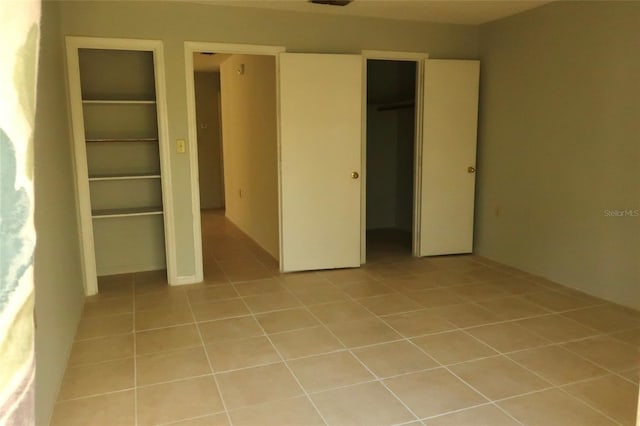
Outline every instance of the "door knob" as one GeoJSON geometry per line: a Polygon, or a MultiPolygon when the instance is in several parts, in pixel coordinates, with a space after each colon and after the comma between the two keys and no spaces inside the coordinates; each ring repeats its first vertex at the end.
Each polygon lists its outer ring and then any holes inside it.
{"type": "Polygon", "coordinates": [[[476,169],[472,166],[469,166],[467,170],[469,174],[470,173],[475,173],[476,169]]]}
{"type": "Polygon", "coordinates": [[[353,179],[358,179],[359,177],[359,173],[355,171],[351,173],[352,180],[353,179]]]}

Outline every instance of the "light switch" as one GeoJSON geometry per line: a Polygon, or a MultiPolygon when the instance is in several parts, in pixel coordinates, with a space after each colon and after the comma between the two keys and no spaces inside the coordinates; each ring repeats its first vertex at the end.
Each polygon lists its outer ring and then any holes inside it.
{"type": "Polygon", "coordinates": [[[181,139],[180,139],[176,141],[176,149],[177,153],[181,153],[179,154],[185,153],[186,149],[186,144],[185,140],[181,139]]]}

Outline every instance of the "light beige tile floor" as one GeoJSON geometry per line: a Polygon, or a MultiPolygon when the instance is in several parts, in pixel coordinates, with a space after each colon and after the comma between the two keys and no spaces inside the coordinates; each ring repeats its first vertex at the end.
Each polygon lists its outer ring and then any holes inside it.
{"type": "Polygon", "coordinates": [[[157,425],[393,425],[631,425],[635,420],[640,352],[640,314],[473,255],[414,259],[402,248],[384,243],[370,247],[369,263],[358,269],[279,275],[276,262],[241,233],[219,213],[203,213],[204,284],[169,288],[163,271],[100,278],[100,295],[87,299],[52,420],[53,425],[157,425]]]}

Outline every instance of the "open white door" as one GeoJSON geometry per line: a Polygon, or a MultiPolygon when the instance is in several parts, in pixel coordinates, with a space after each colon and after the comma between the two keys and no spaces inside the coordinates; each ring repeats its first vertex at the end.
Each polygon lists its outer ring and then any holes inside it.
{"type": "Polygon", "coordinates": [[[426,60],[424,80],[424,105],[421,194],[420,235],[420,256],[468,253],[472,252],[474,205],[478,102],[479,62],[470,60],[426,60]]]}
{"type": "Polygon", "coordinates": [[[359,177],[361,160],[362,60],[358,55],[291,54],[280,54],[280,130],[281,268],[285,272],[293,271],[356,267],[360,265],[360,191],[361,181],[359,177]]]}

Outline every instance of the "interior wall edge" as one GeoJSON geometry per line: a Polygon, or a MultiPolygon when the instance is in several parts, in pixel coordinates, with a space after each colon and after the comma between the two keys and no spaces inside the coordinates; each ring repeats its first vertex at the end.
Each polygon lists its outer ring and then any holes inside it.
{"type": "Polygon", "coordinates": [[[36,115],[33,138],[35,171],[34,184],[36,208],[34,217],[37,236],[34,267],[36,333],[35,338],[36,362],[36,424],[45,425],[49,423],[71,349],[84,304],[83,274],[80,259],[80,246],[73,166],[72,145],[67,96],[63,82],[66,78],[64,67],[63,39],[60,30],[60,5],[56,2],[43,2],[38,76],[36,115]]]}

